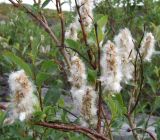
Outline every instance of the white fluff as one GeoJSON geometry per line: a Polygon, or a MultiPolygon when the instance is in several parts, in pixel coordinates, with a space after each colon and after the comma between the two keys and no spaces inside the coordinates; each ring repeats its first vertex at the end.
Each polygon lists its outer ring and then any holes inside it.
{"type": "Polygon", "coordinates": [[[77,30],[78,32],[79,23],[75,22],[73,23],[71,23],[65,34],[65,36],[67,39],[71,39],[76,41],[78,39],[78,35],[77,30]]]}
{"type": "Polygon", "coordinates": [[[84,86],[80,88],[78,88],[72,87],[71,92],[73,99],[74,107],[78,113],[80,113],[81,118],[80,122],[82,126],[88,126],[88,124],[92,125],[96,125],[97,119],[97,109],[96,102],[97,96],[95,91],[92,87],[88,86],[84,86]]]}
{"type": "Polygon", "coordinates": [[[131,34],[129,30],[126,28],[122,30],[120,30],[120,33],[116,36],[115,36],[114,40],[116,45],[118,49],[119,55],[121,59],[122,70],[123,80],[126,82],[131,79],[132,79],[134,70],[134,67],[132,63],[135,59],[136,55],[136,52],[134,46],[134,39],[133,39],[131,34]]]}
{"type": "Polygon", "coordinates": [[[92,8],[93,10],[93,1],[91,0],[81,0],[80,5],[83,5],[80,7],[80,11],[82,18],[83,23],[87,29],[89,31],[92,25],[93,15],[92,8]]]}
{"type": "MultiPolygon", "coordinates": [[[[93,1],[89,0],[80,0],[79,2],[80,10],[79,8],[82,19],[82,24],[84,25],[85,29],[85,31],[89,32],[91,28],[93,20],[93,10],[92,12],[93,6],[93,1]]],[[[81,27],[79,21],[79,15],[77,14],[74,20],[67,29],[66,34],[65,32],[65,37],[68,39],[78,40],[78,36],[77,35],[79,30],[81,30],[81,27]]]]}
{"type": "Polygon", "coordinates": [[[34,110],[35,105],[37,105],[38,101],[36,97],[33,93],[34,91],[34,87],[31,81],[29,81],[29,80],[24,71],[25,70],[21,70],[19,71],[13,72],[9,75],[9,79],[8,81],[9,85],[12,95],[12,99],[10,105],[9,112],[9,116],[6,120],[5,122],[7,122],[9,120],[13,123],[15,119],[19,119],[20,121],[24,121],[26,119],[30,118],[34,110]]]}
{"type": "Polygon", "coordinates": [[[71,59],[71,63],[70,74],[68,78],[69,82],[73,85],[72,86],[76,87],[80,87],[86,84],[87,75],[86,74],[85,66],[81,59],[77,56],[72,56],[71,59]]]}
{"type": "Polygon", "coordinates": [[[155,41],[154,37],[152,33],[146,33],[142,41],[141,48],[140,47],[140,52],[145,62],[146,61],[151,61],[151,58],[155,50],[155,41]]]}
{"type": "Polygon", "coordinates": [[[20,113],[19,118],[20,121],[24,121],[26,118],[26,114],[27,113],[24,112],[20,113]]]}
{"type": "Polygon", "coordinates": [[[85,87],[78,88],[74,87],[72,87],[70,91],[72,95],[74,106],[74,107],[78,113],[80,113],[82,105],[82,99],[85,93],[85,87]]]}
{"type": "Polygon", "coordinates": [[[121,62],[119,57],[118,55],[118,51],[115,45],[116,44],[114,44],[110,41],[108,41],[104,46],[102,51],[101,62],[102,76],[101,74],[100,80],[102,81],[102,85],[103,85],[105,90],[117,92],[120,92],[121,88],[120,81],[121,83],[122,77],[121,66],[121,62]]]}

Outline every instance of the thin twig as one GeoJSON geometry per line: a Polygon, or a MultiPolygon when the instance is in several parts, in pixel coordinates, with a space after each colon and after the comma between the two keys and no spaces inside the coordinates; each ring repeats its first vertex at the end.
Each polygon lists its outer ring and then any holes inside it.
{"type": "MultiPolygon", "coordinates": [[[[140,77],[141,75],[140,79],[139,90],[137,98],[135,103],[133,107],[130,111],[129,113],[132,114],[136,108],[139,102],[141,94],[143,83],[144,79],[143,74],[143,59],[139,51],[140,47],[141,47],[141,43],[143,39],[144,35],[144,32],[139,43],[137,50],[136,58],[135,63],[135,83],[137,81],[136,76],[137,78],[136,72],[137,74],[137,65],[138,55],[140,59],[140,77]]],[[[145,28],[144,29],[145,31],[145,28]]]]}
{"type": "Polygon", "coordinates": [[[140,128],[136,128],[132,129],[129,129],[128,132],[133,131],[139,130],[144,132],[148,134],[150,136],[152,140],[157,140],[155,136],[150,132],[144,129],[140,128]]]}
{"type": "Polygon", "coordinates": [[[93,69],[96,69],[96,66],[93,61],[93,53],[90,47],[89,46],[87,39],[87,34],[85,30],[85,27],[83,23],[83,19],[81,14],[80,11],[80,7],[83,5],[80,6],[78,5],[77,0],[75,0],[75,3],[77,11],[79,17],[79,21],[81,28],[84,42],[86,47],[88,47],[88,50],[87,51],[90,62],[90,66],[91,65],[93,69]]]}
{"type": "Polygon", "coordinates": [[[77,116],[76,115],[65,108],[60,106],[58,106],[59,108],[70,114],[76,118],[80,118],[77,116]]]}
{"type": "MultiPolygon", "coordinates": [[[[97,84],[99,88],[98,87],[99,91],[99,95],[98,106],[98,117],[97,128],[97,132],[100,132],[101,128],[102,113],[102,90],[101,81],[98,81],[97,79],[97,84]]],[[[98,50],[98,69],[97,76],[98,78],[101,74],[101,68],[100,64],[101,56],[101,52],[99,44],[98,33],[98,27],[97,29],[98,26],[95,22],[94,26],[95,28],[96,38],[98,50]]]]}
{"type": "Polygon", "coordinates": [[[108,133],[110,140],[113,140],[112,132],[110,127],[110,123],[108,121],[107,116],[105,112],[104,107],[102,105],[102,110],[103,116],[105,120],[108,132],[108,133]]]}
{"type": "Polygon", "coordinates": [[[65,36],[65,24],[63,14],[60,0],[56,0],[56,6],[57,12],[59,16],[61,24],[61,46],[64,47],[66,46],[64,46],[65,36]]]}

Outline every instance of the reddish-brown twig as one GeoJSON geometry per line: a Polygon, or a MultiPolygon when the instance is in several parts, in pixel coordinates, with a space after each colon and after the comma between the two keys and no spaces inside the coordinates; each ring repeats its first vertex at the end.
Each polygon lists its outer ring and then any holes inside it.
{"type": "Polygon", "coordinates": [[[148,134],[151,138],[153,140],[157,140],[155,136],[150,132],[147,130],[140,128],[136,128],[132,129],[128,129],[128,132],[133,131],[139,130],[144,132],[148,134]]]}
{"type": "Polygon", "coordinates": [[[88,50],[87,51],[90,62],[90,66],[91,65],[93,69],[96,69],[96,65],[93,61],[93,51],[92,51],[90,47],[89,49],[89,45],[87,39],[87,34],[85,30],[85,25],[83,24],[83,20],[82,16],[80,12],[80,7],[77,2],[77,0],[75,0],[75,3],[77,11],[79,17],[79,21],[81,28],[83,37],[83,41],[84,41],[86,47],[88,47],[88,50]]]}
{"type": "Polygon", "coordinates": [[[52,128],[57,130],[66,131],[70,131],[82,133],[87,136],[91,138],[92,138],[94,137],[93,136],[98,139],[105,140],[110,140],[106,138],[102,135],[98,133],[93,130],[83,127],[82,127],[78,125],[74,125],[59,123],[51,123],[43,122],[39,122],[34,124],[45,127],[52,128]],[[90,137],[91,135],[92,137],[90,137]]]}

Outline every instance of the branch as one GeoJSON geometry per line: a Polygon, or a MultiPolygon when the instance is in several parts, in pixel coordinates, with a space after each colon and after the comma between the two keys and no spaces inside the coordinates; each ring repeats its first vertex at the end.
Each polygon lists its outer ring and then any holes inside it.
{"type": "Polygon", "coordinates": [[[61,24],[61,46],[65,47],[64,46],[65,36],[65,24],[63,15],[62,10],[61,4],[60,0],[56,0],[56,6],[57,12],[59,16],[61,24]]]}
{"type": "Polygon", "coordinates": [[[97,139],[106,140],[110,140],[106,138],[102,135],[101,135],[93,130],[83,127],[82,127],[78,125],[73,125],[61,123],[51,123],[43,122],[39,122],[34,124],[37,125],[45,127],[52,128],[58,130],[60,130],[66,132],[70,131],[77,132],[81,133],[91,138],[92,140],[93,138],[93,136],[97,138],[97,139]]]}
{"type": "Polygon", "coordinates": [[[108,121],[106,112],[105,111],[104,106],[102,106],[102,110],[103,116],[105,120],[108,131],[108,133],[110,140],[113,140],[112,131],[110,126],[110,122],[108,121]]]}
{"type": "MultiPolygon", "coordinates": [[[[88,46],[89,48],[89,45],[87,41],[87,35],[85,30],[85,26],[84,26],[82,17],[80,11],[80,7],[77,2],[77,0],[75,0],[75,3],[79,18],[79,22],[81,27],[83,38],[84,42],[87,48],[88,46]]],[[[90,47],[87,51],[90,62],[91,65],[93,69],[96,69],[96,66],[93,61],[93,53],[90,47]]]]}
{"type": "MultiPolygon", "coordinates": [[[[137,65],[138,55],[140,59],[140,74],[141,78],[140,79],[139,90],[138,95],[136,101],[134,105],[130,111],[129,113],[132,114],[136,108],[139,102],[141,95],[144,78],[143,75],[143,59],[139,51],[140,47],[141,47],[141,43],[143,39],[144,35],[144,32],[139,43],[137,50],[136,58],[135,63],[135,83],[137,81],[136,76],[137,78],[137,65]]],[[[145,31],[145,26],[144,29],[145,31]]]]}
{"type": "MultiPolygon", "coordinates": [[[[101,128],[102,113],[102,90],[101,81],[98,81],[97,79],[97,84],[99,88],[97,89],[99,89],[99,93],[98,106],[98,117],[97,128],[97,132],[100,132],[101,128]]],[[[101,68],[100,64],[101,56],[101,52],[99,44],[98,33],[98,27],[97,29],[98,26],[95,22],[94,27],[95,27],[96,39],[98,50],[98,67],[97,78],[98,76],[98,79],[101,74],[101,68]]]]}

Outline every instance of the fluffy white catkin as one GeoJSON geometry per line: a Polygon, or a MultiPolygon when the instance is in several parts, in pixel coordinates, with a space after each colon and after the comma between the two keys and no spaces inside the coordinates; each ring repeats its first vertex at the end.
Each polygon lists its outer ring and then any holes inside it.
{"type": "Polygon", "coordinates": [[[84,126],[92,125],[96,125],[97,119],[97,112],[96,101],[97,97],[96,93],[93,89],[92,87],[88,86],[84,86],[80,88],[72,87],[71,90],[72,97],[73,99],[74,107],[79,114],[80,114],[81,120],[81,125],[84,126]]]}
{"type": "Polygon", "coordinates": [[[85,91],[85,93],[82,98],[81,114],[82,119],[86,121],[89,125],[94,125],[94,127],[97,123],[97,109],[96,102],[97,96],[95,90],[90,86],[86,86],[85,91]]]}
{"type": "Polygon", "coordinates": [[[74,88],[75,87],[79,88],[86,84],[87,75],[86,74],[85,65],[82,61],[78,56],[72,56],[71,59],[71,63],[70,74],[68,78],[68,80],[71,84],[74,88]]]}
{"type": "Polygon", "coordinates": [[[143,59],[145,60],[143,61],[151,61],[151,56],[152,58],[153,53],[155,50],[155,39],[152,33],[146,33],[142,41],[140,49],[140,54],[141,54],[143,59]]]}
{"type": "Polygon", "coordinates": [[[119,55],[121,59],[121,63],[122,69],[123,80],[126,82],[131,79],[132,79],[134,70],[134,67],[132,63],[135,59],[136,55],[136,52],[134,46],[134,39],[133,39],[131,34],[129,30],[129,29],[126,28],[119,31],[121,32],[116,36],[115,36],[114,40],[116,45],[118,49],[119,55]]]}
{"type": "MultiPolygon", "coordinates": [[[[80,0],[78,3],[80,7],[79,10],[82,20],[83,21],[81,21],[84,26],[86,31],[89,32],[91,28],[93,20],[93,10],[92,12],[93,6],[93,1],[91,0],[80,0]]],[[[78,31],[82,29],[80,29],[81,27],[79,21],[79,16],[78,13],[74,20],[74,22],[70,24],[70,25],[67,29],[66,34],[65,32],[65,37],[68,39],[72,39],[76,41],[78,38],[78,31]]]]}
{"type": "Polygon", "coordinates": [[[102,74],[100,78],[101,82],[102,80],[102,85],[103,85],[105,90],[110,91],[116,92],[120,92],[121,88],[120,81],[121,83],[122,78],[121,65],[121,61],[118,55],[118,51],[116,46],[115,45],[115,44],[110,41],[108,41],[103,47],[101,59],[101,64],[102,74]]]}
{"type": "Polygon", "coordinates": [[[36,97],[33,93],[34,91],[34,87],[32,83],[28,78],[23,69],[19,71],[13,72],[9,75],[9,79],[8,81],[12,96],[10,97],[12,97],[9,110],[9,117],[3,122],[6,124],[10,124],[14,122],[15,120],[16,119],[20,119],[18,120],[23,121],[26,119],[30,118],[33,112],[34,112],[34,108],[38,103],[38,101],[36,97]]]}

